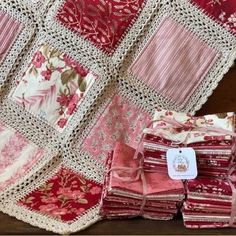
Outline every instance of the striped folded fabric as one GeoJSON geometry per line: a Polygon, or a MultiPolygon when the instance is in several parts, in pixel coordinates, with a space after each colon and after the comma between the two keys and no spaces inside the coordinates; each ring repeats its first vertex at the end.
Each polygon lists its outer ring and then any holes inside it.
{"type": "Polygon", "coordinates": [[[186,185],[187,193],[187,198],[182,210],[184,222],[184,225],[188,228],[211,228],[232,227],[236,227],[236,219],[234,206],[235,204],[235,198],[233,197],[236,185],[236,182],[231,182],[231,180],[215,178],[216,179],[206,178],[198,178],[194,180],[187,181],[186,185]]]}

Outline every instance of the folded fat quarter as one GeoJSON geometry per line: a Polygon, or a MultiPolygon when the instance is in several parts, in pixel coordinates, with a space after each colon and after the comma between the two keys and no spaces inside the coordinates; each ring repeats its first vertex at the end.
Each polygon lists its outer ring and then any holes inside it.
{"type": "Polygon", "coordinates": [[[160,219],[172,219],[177,212],[177,206],[184,198],[184,189],[182,181],[175,181],[170,179],[166,173],[152,172],[154,173],[145,172],[141,169],[137,169],[140,167],[140,160],[134,160],[135,149],[121,143],[117,143],[113,152],[108,158],[107,163],[107,171],[101,203],[101,215],[108,218],[115,218],[141,216],[145,218],[160,219]]]}

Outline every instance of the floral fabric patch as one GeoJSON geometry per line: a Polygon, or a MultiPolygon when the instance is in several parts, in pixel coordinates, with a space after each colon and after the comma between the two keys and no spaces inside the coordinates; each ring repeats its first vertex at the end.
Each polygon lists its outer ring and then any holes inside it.
{"type": "Polygon", "coordinates": [[[218,57],[217,51],[210,47],[194,34],[172,19],[168,17],[163,20],[160,26],[151,38],[141,53],[131,66],[130,71],[138,78],[155,90],[179,105],[184,105],[204,78],[218,57]]]}
{"type": "Polygon", "coordinates": [[[219,22],[230,31],[235,34],[236,34],[236,1],[234,0],[191,0],[192,2],[193,3],[197,5],[201,8],[209,15],[218,22],[219,22]]]}
{"type": "Polygon", "coordinates": [[[77,174],[70,170],[63,167],[57,174],[50,179],[42,186],[36,190],[32,192],[19,201],[18,204],[26,207],[32,210],[66,222],[69,222],[74,220],[85,212],[92,207],[98,204],[101,196],[102,186],[92,181],[85,178],[79,174],[77,174]]]}
{"type": "Polygon", "coordinates": [[[83,150],[88,152],[101,162],[105,161],[106,158],[109,151],[113,150],[114,146],[117,141],[124,142],[128,144],[133,147],[137,147],[137,145],[141,137],[142,131],[150,121],[149,115],[120,96],[116,95],[113,99],[111,103],[106,109],[101,116],[89,135],[85,140],[83,144],[83,150]]]}
{"type": "Polygon", "coordinates": [[[27,139],[20,133],[8,127],[1,122],[0,123],[0,192],[7,188],[9,186],[16,183],[19,179],[25,176],[38,161],[42,158],[44,154],[44,150],[38,147],[27,139]]]}
{"type": "Polygon", "coordinates": [[[66,0],[62,7],[58,12],[56,17],[58,21],[62,23],[65,27],[78,34],[82,36],[96,45],[100,49],[101,49],[108,54],[112,54],[113,53],[126,32],[133,23],[144,6],[145,0],[108,0],[110,1],[102,0],[66,0]]]}
{"type": "Polygon", "coordinates": [[[63,131],[69,120],[75,112],[79,105],[86,95],[88,91],[96,80],[96,76],[91,73],[86,69],[81,66],[81,65],[47,44],[43,44],[40,48],[34,55],[31,63],[16,87],[10,95],[11,99],[25,108],[38,117],[47,121],[60,132],[63,131]]]}
{"type": "Polygon", "coordinates": [[[4,12],[2,11],[0,11],[0,64],[2,63],[14,42],[23,28],[23,24],[19,22],[4,12]]]}

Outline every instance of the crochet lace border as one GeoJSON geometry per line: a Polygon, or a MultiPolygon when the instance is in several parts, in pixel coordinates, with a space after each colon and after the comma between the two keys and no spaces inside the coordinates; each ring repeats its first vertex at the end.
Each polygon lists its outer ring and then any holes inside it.
{"type": "Polygon", "coordinates": [[[6,0],[2,0],[0,4],[0,10],[6,13],[20,22],[23,23],[24,26],[22,30],[19,34],[0,66],[1,73],[0,74],[0,88],[2,87],[15,62],[17,61],[17,59],[23,50],[28,44],[30,40],[35,32],[35,28],[36,28],[34,21],[30,15],[29,11],[25,8],[19,5],[14,3],[14,1],[10,2],[6,0]]]}

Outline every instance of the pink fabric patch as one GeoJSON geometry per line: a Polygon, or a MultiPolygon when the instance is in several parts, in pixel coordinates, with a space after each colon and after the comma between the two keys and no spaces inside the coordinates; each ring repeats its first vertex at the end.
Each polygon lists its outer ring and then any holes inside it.
{"type": "Polygon", "coordinates": [[[116,141],[124,142],[135,148],[139,141],[142,134],[142,131],[150,121],[150,116],[137,107],[130,103],[125,99],[117,95],[113,99],[111,103],[103,113],[89,135],[85,140],[83,146],[83,150],[88,152],[101,162],[105,161],[106,158],[109,151],[113,150],[115,145],[116,141]]]}
{"type": "Polygon", "coordinates": [[[10,128],[6,126],[0,122],[0,192],[9,186],[16,183],[20,179],[25,176],[36,163],[41,159],[44,154],[44,151],[33,143],[28,140],[21,134],[10,128]]]}
{"type": "Polygon", "coordinates": [[[234,34],[236,34],[236,1],[234,0],[191,0],[191,2],[195,4],[205,11],[205,13],[214,19],[225,27],[234,34]]]}
{"type": "Polygon", "coordinates": [[[145,2],[144,0],[134,0],[130,1],[118,0],[111,0],[107,1],[103,0],[66,0],[64,4],[57,14],[56,18],[66,27],[72,31],[82,36],[93,43],[99,48],[105,52],[109,54],[113,53],[129,27],[134,21],[143,7],[145,2]]]}
{"type": "Polygon", "coordinates": [[[0,11],[0,65],[4,59],[9,51],[14,42],[19,34],[23,27],[23,25],[19,22],[8,15],[4,12],[0,11]]]}
{"type": "Polygon", "coordinates": [[[141,80],[142,80],[158,92],[172,100],[174,102],[182,105],[186,103],[189,98],[203,79],[217,58],[217,54],[215,50],[211,48],[205,43],[181,25],[170,18],[165,18],[158,29],[149,41],[139,56],[130,68],[131,72],[141,80]]]}
{"type": "Polygon", "coordinates": [[[102,186],[92,181],[87,179],[80,175],[75,173],[68,169],[62,168],[59,172],[50,179],[42,186],[29,194],[19,201],[18,204],[26,207],[34,211],[39,212],[60,220],[67,222],[72,221],[83,214],[89,209],[94,206],[97,205],[100,199],[102,190],[102,186]]]}

